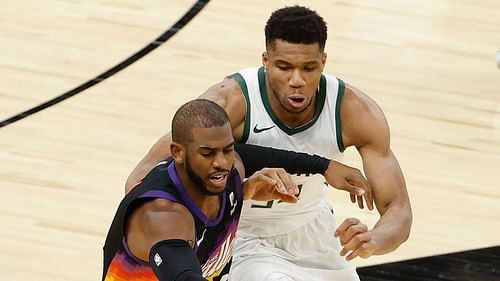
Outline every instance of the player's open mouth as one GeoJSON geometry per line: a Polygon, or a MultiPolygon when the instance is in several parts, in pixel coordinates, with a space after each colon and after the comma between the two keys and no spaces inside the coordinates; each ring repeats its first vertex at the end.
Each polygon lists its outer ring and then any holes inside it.
{"type": "Polygon", "coordinates": [[[302,96],[297,95],[293,95],[293,96],[288,97],[288,100],[291,106],[295,108],[300,108],[304,107],[306,102],[306,98],[302,96]]]}
{"type": "Polygon", "coordinates": [[[222,188],[225,187],[226,183],[226,178],[227,180],[228,173],[216,173],[209,176],[209,180],[213,186],[220,187],[222,188]]]}

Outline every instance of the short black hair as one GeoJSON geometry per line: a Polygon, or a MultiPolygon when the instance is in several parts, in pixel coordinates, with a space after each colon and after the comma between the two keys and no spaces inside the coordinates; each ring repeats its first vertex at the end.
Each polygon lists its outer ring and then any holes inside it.
{"type": "Polygon", "coordinates": [[[323,52],[326,43],[327,35],[327,30],[326,21],[314,11],[306,7],[295,5],[297,6],[290,6],[279,9],[273,12],[266,23],[265,29],[266,47],[273,47],[276,39],[280,39],[289,43],[306,44],[310,44],[319,43],[320,48],[323,52]]]}
{"type": "Polygon", "coordinates": [[[207,128],[223,126],[229,122],[229,117],[223,108],[214,102],[206,99],[196,99],[186,103],[179,108],[175,114],[172,121],[172,141],[185,145],[193,141],[192,128],[207,128]]]}

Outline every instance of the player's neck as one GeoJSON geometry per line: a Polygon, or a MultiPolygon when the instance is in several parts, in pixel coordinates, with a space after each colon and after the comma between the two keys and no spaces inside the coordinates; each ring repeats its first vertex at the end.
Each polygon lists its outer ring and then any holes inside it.
{"type": "Polygon", "coordinates": [[[197,205],[203,213],[208,219],[213,219],[217,217],[219,213],[220,207],[220,196],[218,195],[204,195],[205,198],[196,203],[197,205]]]}

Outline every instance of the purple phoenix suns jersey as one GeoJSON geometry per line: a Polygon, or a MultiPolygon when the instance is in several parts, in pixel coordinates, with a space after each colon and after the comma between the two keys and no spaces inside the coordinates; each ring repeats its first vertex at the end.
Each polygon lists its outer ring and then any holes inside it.
{"type": "Polygon", "coordinates": [[[232,168],[225,192],[221,195],[219,215],[215,218],[209,220],[189,197],[175,169],[174,161],[170,160],[158,164],[122,201],[117,211],[109,231],[104,247],[103,281],[141,281],[158,280],[148,261],[140,260],[131,253],[126,242],[124,231],[127,217],[132,209],[143,201],[161,198],[184,205],[191,213],[195,222],[197,240],[193,248],[202,268],[203,277],[211,281],[227,279],[232,257],[232,250],[243,201],[243,197],[240,177],[236,170],[232,168]]]}

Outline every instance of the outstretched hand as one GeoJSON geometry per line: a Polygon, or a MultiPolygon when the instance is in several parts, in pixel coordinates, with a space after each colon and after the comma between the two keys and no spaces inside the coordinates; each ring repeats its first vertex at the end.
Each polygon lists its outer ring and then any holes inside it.
{"type": "Polygon", "coordinates": [[[296,194],[298,194],[299,190],[296,184],[285,170],[280,168],[264,168],[261,170],[256,172],[245,181],[243,185],[244,199],[250,199],[262,201],[277,200],[281,200],[285,202],[292,203],[297,202],[296,194]]]}
{"type": "Polygon", "coordinates": [[[346,191],[350,193],[350,197],[352,204],[357,202],[360,209],[364,209],[363,197],[369,210],[373,210],[373,194],[371,186],[359,170],[348,166],[336,161],[331,160],[329,165],[324,174],[326,181],[332,186],[337,189],[346,191]]]}

